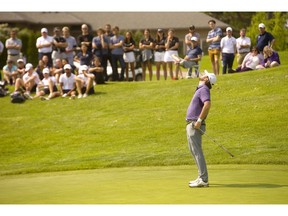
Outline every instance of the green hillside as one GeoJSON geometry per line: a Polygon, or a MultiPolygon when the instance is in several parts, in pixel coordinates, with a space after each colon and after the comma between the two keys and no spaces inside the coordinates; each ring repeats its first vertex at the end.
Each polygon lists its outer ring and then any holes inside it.
{"type": "MultiPolygon", "coordinates": [[[[35,100],[27,101],[23,104],[11,104],[9,97],[1,98],[0,119],[1,128],[0,133],[0,175],[40,172],[91,169],[107,167],[152,166],[181,165],[194,164],[188,149],[185,128],[185,119],[186,111],[198,82],[198,79],[184,80],[175,81],[169,80],[138,82],[110,82],[106,85],[95,86],[96,94],[87,98],[72,100],[59,98],[48,101],[35,100]]],[[[212,90],[212,106],[207,121],[207,134],[223,145],[234,154],[236,158],[232,158],[205,136],[203,136],[203,146],[208,164],[287,164],[288,98],[287,92],[288,76],[288,52],[280,53],[282,66],[272,69],[220,76],[217,83],[212,90]]],[[[201,69],[212,69],[205,55],[201,64],[201,69]]]]}

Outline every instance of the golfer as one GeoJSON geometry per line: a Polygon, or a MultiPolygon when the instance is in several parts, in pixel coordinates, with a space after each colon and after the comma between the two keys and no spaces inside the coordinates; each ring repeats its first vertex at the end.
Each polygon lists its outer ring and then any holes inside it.
{"type": "Polygon", "coordinates": [[[208,178],[208,174],[205,160],[202,149],[202,132],[198,129],[201,129],[204,133],[206,129],[205,120],[209,112],[211,104],[210,94],[210,90],[212,86],[216,81],[216,77],[214,73],[208,73],[205,69],[204,73],[201,73],[199,79],[199,84],[196,90],[188,108],[186,118],[187,125],[186,127],[188,143],[188,147],[194,158],[198,169],[198,179],[189,182],[189,187],[209,187],[208,178]]]}

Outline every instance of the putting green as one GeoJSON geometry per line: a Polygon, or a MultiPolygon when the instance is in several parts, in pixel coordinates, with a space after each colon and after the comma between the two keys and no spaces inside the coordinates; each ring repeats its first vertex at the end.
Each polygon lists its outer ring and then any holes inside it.
{"type": "Polygon", "coordinates": [[[188,182],[197,176],[195,165],[190,166],[150,167],[114,168],[104,169],[47,173],[6,176],[0,176],[0,203],[5,204],[19,204],[23,203],[34,204],[79,204],[83,203],[96,204],[122,204],[126,203],[137,204],[251,204],[288,204],[288,167],[284,165],[212,165],[208,166],[210,182],[210,188],[188,188],[188,182]]]}

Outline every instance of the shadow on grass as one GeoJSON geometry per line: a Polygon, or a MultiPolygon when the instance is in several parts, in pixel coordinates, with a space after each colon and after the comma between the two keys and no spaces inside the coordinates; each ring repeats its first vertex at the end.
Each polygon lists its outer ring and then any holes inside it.
{"type": "Polygon", "coordinates": [[[250,183],[244,184],[244,183],[242,184],[212,184],[208,186],[213,187],[220,187],[241,188],[275,188],[288,187],[288,185],[271,184],[260,183],[256,183],[248,184],[250,183]]]}

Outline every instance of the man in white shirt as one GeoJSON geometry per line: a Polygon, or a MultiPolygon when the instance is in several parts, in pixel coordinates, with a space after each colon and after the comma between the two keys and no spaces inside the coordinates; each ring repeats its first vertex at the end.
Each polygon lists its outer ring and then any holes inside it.
{"type": "Polygon", "coordinates": [[[228,66],[228,73],[231,72],[233,72],[232,65],[233,67],[233,62],[235,57],[236,49],[236,40],[232,35],[232,29],[231,27],[227,27],[226,30],[226,36],[221,39],[220,43],[222,58],[223,63],[222,74],[226,74],[227,68],[228,66]]]}
{"type": "Polygon", "coordinates": [[[38,76],[37,72],[35,72],[32,64],[31,63],[27,63],[25,67],[25,69],[26,73],[24,75],[22,79],[21,78],[17,78],[15,84],[15,91],[20,91],[18,90],[22,87],[26,90],[24,94],[24,96],[28,99],[33,99],[33,98],[30,94],[31,92],[35,92],[37,86],[40,82],[39,76],[38,76]]]}
{"type": "Polygon", "coordinates": [[[70,96],[70,99],[75,99],[76,89],[75,79],[75,75],[71,72],[72,68],[70,64],[66,64],[64,67],[64,69],[65,73],[61,75],[59,79],[60,87],[60,93],[62,96],[63,97],[70,96]]]}
{"type": "Polygon", "coordinates": [[[48,31],[47,28],[42,28],[41,30],[41,34],[42,36],[38,38],[37,37],[36,46],[38,49],[38,60],[41,60],[44,55],[46,55],[47,56],[49,61],[48,62],[48,66],[50,67],[54,66],[52,64],[52,59],[51,55],[52,53],[53,37],[48,35],[48,31]]]}
{"type": "Polygon", "coordinates": [[[246,37],[246,29],[242,28],[240,31],[240,37],[236,39],[237,57],[237,62],[239,67],[242,63],[246,55],[250,52],[251,42],[250,38],[248,37],[246,37]]]}

